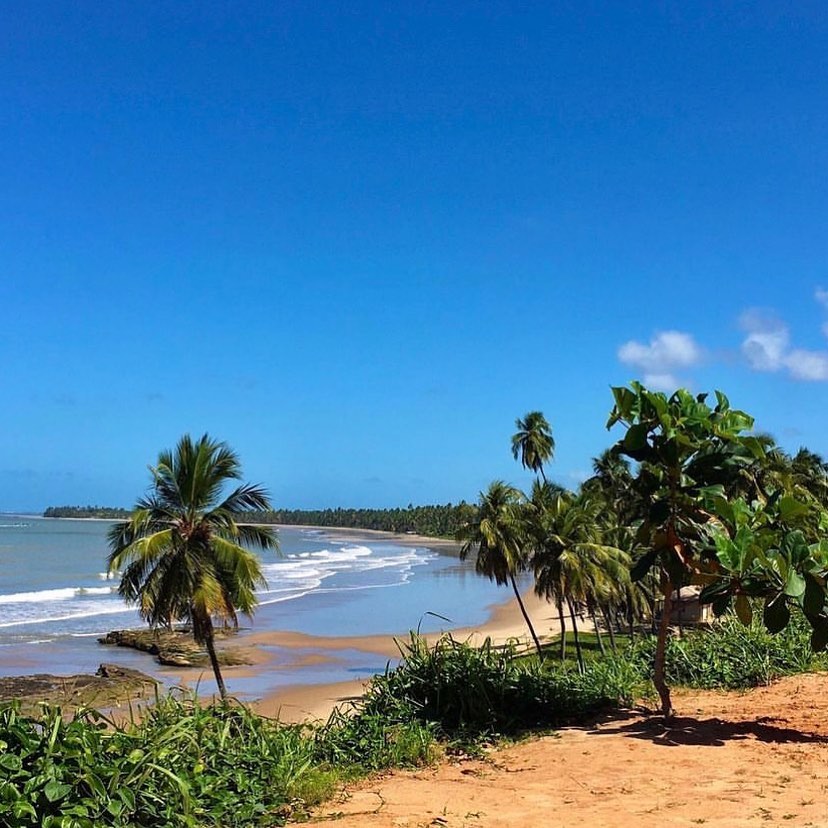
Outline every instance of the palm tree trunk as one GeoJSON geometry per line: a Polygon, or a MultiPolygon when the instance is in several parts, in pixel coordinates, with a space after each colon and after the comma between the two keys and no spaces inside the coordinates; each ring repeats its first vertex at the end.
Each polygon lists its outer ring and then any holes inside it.
{"type": "Polygon", "coordinates": [[[221,699],[224,702],[227,698],[227,692],[221,672],[215,648],[213,630],[211,621],[208,618],[205,627],[204,642],[216,680],[221,699]]]}
{"type": "Polygon", "coordinates": [[[574,638],[578,663],[579,667],[579,671],[582,675],[585,671],[585,665],[581,648],[574,606],[571,600],[567,598],[567,604],[569,609],[573,627],[574,638]]]}
{"type": "Polygon", "coordinates": [[[609,612],[606,607],[602,607],[602,613],[606,623],[611,645],[613,652],[617,652],[617,647],[615,637],[614,626],[615,626],[609,612]]]}
{"type": "Polygon", "coordinates": [[[595,607],[590,607],[594,627],[599,648],[602,655],[606,657],[606,650],[601,632],[595,607]]]}
{"type": "Polygon", "coordinates": [[[672,598],[674,587],[668,576],[664,574],[662,582],[664,600],[661,619],[659,627],[654,663],[653,681],[661,700],[662,712],[666,720],[673,715],[670,690],[665,680],[665,667],[666,645],[672,611],[672,598]]]}
{"type": "Polygon", "coordinates": [[[509,575],[514,592],[523,616],[533,639],[540,659],[543,660],[543,655],[542,648],[531,621],[526,610],[518,589],[513,573],[511,571],[509,575]]]}
{"type": "Polygon", "coordinates": [[[560,644],[560,660],[564,661],[566,657],[566,647],[567,643],[566,636],[566,624],[562,601],[559,598],[556,603],[560,624],[561,643],[560,644]]]}

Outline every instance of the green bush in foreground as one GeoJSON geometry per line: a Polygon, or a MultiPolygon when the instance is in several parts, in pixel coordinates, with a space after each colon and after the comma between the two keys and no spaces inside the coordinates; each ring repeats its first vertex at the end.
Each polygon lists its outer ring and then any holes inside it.
{"type": "Polygon", "coordinates": [[[24,717],[14,705],[0,711],[0,826],[56,828],[132,828],[201,828],[205,826],[248,828],[283,824],[288,817],[302,815],[308,807],[330,798],[342,778],[390,766],[417,765],[436,757],[432,729],[416,722],[387,725],[369,715],[349,717],[337,712],[325,728],[286,725],[259,716],[242,706],[221,704],[201,707],[196,699],[159,698],[141,721],[117,726],[93,711],[82,711],[69,721],[63,719],[59,708],[45,708],[40,716],[24,717]]]}
{"type": "Polygon", "coordinates": [[[238,707],[216,706],[202,708],[193,702],[182,702],[170,697],[160,699],[142,722],[109,729],[96,713],[82,712],[69,722],[63,720],[59,708],[46,709],[39,718],[22,717],[14,707],[0,711],[0,824],[7,826],[42,826],[46,828],[92,828],[96,826],[224,826],[228,827],[278,824],[300,801],[320,801],[332,793],[333,777],[325,766],[314,766],[313,745],[297,727],[283,726],[238,707]]]}
{"type": "Polygon", "coordinates": [[[444,635],[432,648],[420,637],[412,635],[409,642],[401,646],[402,660],[399,666],[374,679],[357,708],[355,721],[378,718],[388,723],[403,723],[417,720],[429,724],[439,736],[452,738],[491,734],[509,734],[536,727],[547,727],[593,714],[601,710],[630,704],[640,689],[640,675],[630,664],[623,660],[596,661],[589,664],[583,675],[569,665],[516,658],[514,647],[494,647],[489,639],[479,648],[444,635]]]}

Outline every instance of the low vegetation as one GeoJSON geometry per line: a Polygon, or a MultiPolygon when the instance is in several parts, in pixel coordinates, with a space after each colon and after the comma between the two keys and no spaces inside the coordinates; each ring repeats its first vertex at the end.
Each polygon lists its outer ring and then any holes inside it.
{"type": "MultiPolygon", "coordinates": [[[[496,647],[488,641],[479,649],[446,635],[431,647],[414,635],[401,645],[401,664],[372,680],[364,697],[347,709],[336,710],[325,725],[317,727],[284,725],[231,703],[202,707],[191,698],[162,697],[139,720],[118,724],[91,710],[82,710],[67,721],[56,707],[46,707],[37,715],[23,715],[15,703],[0,711],[0,824],[12,827],[89,828],[104,825],[120,828],[193,828],[205,826],[251,828],[301,819],[311,807],[331,797],[344,781],[389,767],[412,767],[432,762],[446,749],[474,750],[491,739],[581,721],[632,704],[638,697],[655,695],[651,679],[655,637],[645,636],[605,654],[586,640],[584,664],[516,653],[514,646],[496,647]]],[[[729,614],[712,628],[669,638],[665,669],[671,683],[696,687],[750,687],[786,674],[825,667],[823,657],[812,654],[807,624],[799,623],[772,637],[758,621],[745,627],[729,614]]]]}

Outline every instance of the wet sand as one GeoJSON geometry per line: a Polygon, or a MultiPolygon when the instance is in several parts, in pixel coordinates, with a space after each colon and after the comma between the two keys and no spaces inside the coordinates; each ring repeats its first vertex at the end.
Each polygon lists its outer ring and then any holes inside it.
{"type": "MultiPolygon", "coordinates": [[[[326,719],[335,706],[359,696],[372,675],[382,670],[385,664],[396,661],[400,654],[398,642],[408,641],[408,631],[398,635],[318,636],[289,631],[257,631],[244,636],[242,645],[251,664],[224,668],[223,672],[230,694],[245,680],[265,689],[260,693],[245,693],[241,698],[263,715],[291,722],[326,719]],[[279,685],[279,672],[293,672],[299,667],[311,668],[336,663],[344,653],[356,652],[376,655],[377,670],[367,670],[346,681],[326,681],[279,685]]],[[[531,647],[529,633],[514,596],[510,600],[492,605],[489,619],[481,625],[454,629],[450,632],[455,639],[480,644],[488,637],[498,644],[514,641],[520,647],[531,647]]],[[[523,596],[529,614],[543,641],[549,641],[557,632],[557,619],[550,604],[537,598],[530,592],[523,596]]],[[[191,689],[212,678],[210,671],[203,668],[164,668],[166,679],[191,689]]],[[[441,634],[431,633],[424,636],[431,643],[441,634]]],[[[499,594],[493,586],[493,595],[499,594]]],[[[505,598],[506,590],[500,592],[505,598]]]]}

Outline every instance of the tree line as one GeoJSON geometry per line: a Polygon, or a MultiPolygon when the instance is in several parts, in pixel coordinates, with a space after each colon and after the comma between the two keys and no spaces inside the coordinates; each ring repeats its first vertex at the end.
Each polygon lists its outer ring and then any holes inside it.
{"type": "Polygon", "coordinates": [[[402,533],[410,532],[435,537],[452,537],[476,513],[476,507],[463,501],[457,504],[414,506],[410,504],[404,508],[378,509],[353,509],[341,508],[318,510],[280,509],[271,511],[251,513],[245,516],[245,520],[267,524],[302,525],[363,529],[402,533]]]}
{"type": "Polygon", "coordinates": [[[128,509],[113,507],[105,507],[89,505],[85,506],[70,506],[51,506],[45,509],[42,516],[47,518],[106,519],[113,519],[117,520],[129,517],[131,513],[128,509]]]}
{"type": "MultiPolygon", "coordinates": [[[[414,506],[410,504],[404,508],[375,509],[363,508],[357,509],[341,508],[317,510],[285,509],[250,511],[238,515],[238,521],[272,525],[298,525],[376,530],[397,533],[412,533],[435,537],[453,538],[457,531],[472,518],[476,511],[476,507],[462,501],[456,504],[414,506]]],[[[131,510],[118,508],[93,506],[51,506],[44,511],[44,517],[55,518],[92,518],[122,520],[131,516],[131,510]]]]}

